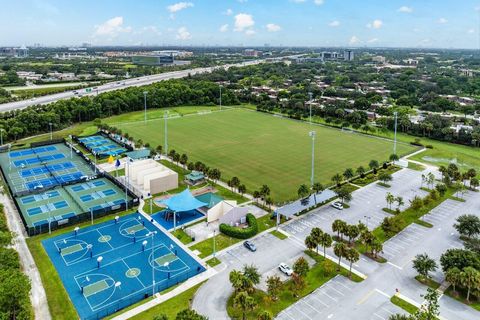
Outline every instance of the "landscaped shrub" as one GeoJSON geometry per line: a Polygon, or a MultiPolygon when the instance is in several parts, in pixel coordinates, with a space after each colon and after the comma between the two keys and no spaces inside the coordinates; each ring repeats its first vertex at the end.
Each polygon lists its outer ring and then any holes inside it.
{"type": "Polygon", "coordinates": [[[433,149],[433,145],[429,144],[425,146],[425,147],[429,149],[433,149]]]}
{"type": "Polygon", "coordinates": [[[249,213],[246,215],[246,219],[248,226],[247,228],[241,228],[228,225],[224,223],[220,224],[219,228],[222,233],[228,236],[235,238],[242,239],[246,239],[252,237],[258,233],[258,225],[256,217],[253,214],[249,213]]]}

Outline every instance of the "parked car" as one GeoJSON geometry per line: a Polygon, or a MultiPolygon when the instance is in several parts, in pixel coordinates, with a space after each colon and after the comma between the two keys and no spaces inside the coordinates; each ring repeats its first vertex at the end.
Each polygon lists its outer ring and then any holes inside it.
{"type": "Polygon", "coordinates": [[[243,243],[246,248],[251,251],[254,252],[257,250],[255,244],[252,242],[247,240],[243,243]]]}
{"type": "Polygon", "coordinates": [[[293,270],[286,264],[285,263],[281,263],[278,268],[279,268],[279,270],[283,273],[288,276],[291,276],[293,274],[293,270]]]}
{"type": "Polygon", "coordinates": [[[337,201],[337,202],[332,203],[331,206],[336,209],[341,210],[345,209],[344,208],[342,203],[337,201]]]}

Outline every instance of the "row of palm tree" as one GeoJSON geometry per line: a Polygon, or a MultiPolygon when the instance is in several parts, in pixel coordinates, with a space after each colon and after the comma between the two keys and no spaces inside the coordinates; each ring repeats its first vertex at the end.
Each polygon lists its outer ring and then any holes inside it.
{"type": "Polygon", "coordinates": [[[269,196],[271,192],[270,187],[267,185],[262,185],[260,189],[259,190],[255,190],[252,194],[254,199],[255,200],[259,199],[263,201],[265,205],[269,206],[270,207],[273,203],[273,199],[270,197],[269,196]]]}
{"type": "Polygon", "coordinates": [[[392,204],[396,202],[397,203],[397,207],[396,210],[399,211],[401,206],[405,204],[404,203],[403,197],[400,196],[396,197],[391,193],[389,191],[386,195],[385,199],[387,203],[388,207],[388,209],[392,210],[392,204]]]}

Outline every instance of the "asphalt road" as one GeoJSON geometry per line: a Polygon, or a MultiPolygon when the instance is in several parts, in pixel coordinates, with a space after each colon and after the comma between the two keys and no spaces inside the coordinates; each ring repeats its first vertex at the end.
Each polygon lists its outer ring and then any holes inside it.
{"type": "Polygon", "coordinates": [[[34,105],[51,103],[59,100],[82,96],[90,96],[105,92],[123,89],[130,87],[136,87],[146,85],[165,80],[183,78],[192,75],[203,73],[209,73],[217,69],[253,65],[263,62],[265,60],[254,60],[241,63],[233,64],[228,64],[221,66],[202,68],[197,68],[179,71],[169,72],[153,75],[112,82],[92,88],[92,91],[88,93],[84,89],[65,91],[65,92],[39,97],[32,99],[2,104],[0,104],[0,111],[8,111],[18,109],[22,109],[34,105]],[[78,95],[74,93],[78,91],[78,95]]]}

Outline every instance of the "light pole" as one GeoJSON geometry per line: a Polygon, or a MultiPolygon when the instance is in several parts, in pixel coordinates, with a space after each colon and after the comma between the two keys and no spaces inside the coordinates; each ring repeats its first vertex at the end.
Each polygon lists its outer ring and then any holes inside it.
{"type": "Polygon", "coordinates": [[[54,139],[53,138],[52,128],[52,124],[53,123],[49,122],[50,134],[50,140],[54,139]]]}
{"type": "Polygon", "coordinates": [[[151,263],[152,269],[152,297],[154,296],[155,292],[155,267],[154,250],[155,246],[154,245],[154,235],[158,232],[156,231],[152,231],[147,234],[147,236],[151,236],[152,238],[152,265],[151,263]]]}
{"type": "Polygon", "coordinates": [[[146,100],[148,92],[146,91],[143,92],[144,98],[144,122],[146,125],[147,117],[147,104],[146,100]]]}
{"type": "Polygon", "coordinates": [[[125,164],[125,199],[125,205],[127,211],[128,209],[128,182],[129,168],[129,164],[128,166],[129,160],[127,156],[125,164]]]}
{"type": "Polygon", "coordinates": [[[0,145],[3,145],[3,133],[4,129],[2,128],[0,128],[0,145]]]}
{"type": "Polygon", "coordinates": [[[312,150],[311,167],[311,186],[313,189],[314,181],[314,145],[315,141],[316,131],[311,131],[310,130],[309,135],[312,139],[312,150]]]}
{"type": "Polygon", "coordinates": [[[308,93],[309,97],[309,120],[311,126],[312,123],[312,96],[313,96],[312,92],[310,92],[308,93]]]}
{"type": "Polygon", "coordinates": [[[398,112],[394,112],[394,143],[393,154],[396,155],[396,151],[397,135],[397,124],[398,112]]]}
{"type": "Polygon", "coordinates": [[[93,225],[93,210],[94,209],[90,208],[91,221],[91,225],[93,225]]]}
{"type": "Polygon", "coordinates": [[[164,142],[165,148],[165,155],[169,154],[168,153],[168,132],[167,123],[168,115],[168,111],[166,111],[164,115],[164,122],[165,132],[165,144],[164,142]]]}

